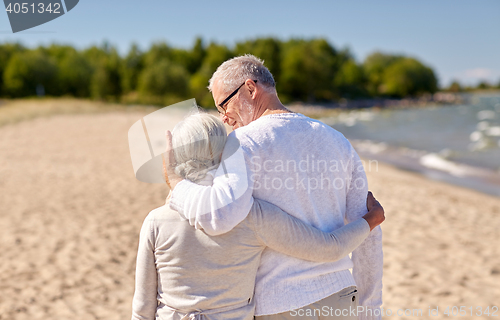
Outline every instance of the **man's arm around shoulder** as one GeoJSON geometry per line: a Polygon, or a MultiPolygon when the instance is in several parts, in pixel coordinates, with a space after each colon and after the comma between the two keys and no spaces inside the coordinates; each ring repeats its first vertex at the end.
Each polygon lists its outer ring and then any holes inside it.
{"type": "Polygon", "coordinates": [[[250,166],[250,154],[241,145],[233,131],[228,137],[222,157],[221,163],[218,168],[212,186],[201,186],[184,179],[177,184],[173,190],[170,202],[170,208],[177,211],[189,220],[190,224],[198,228],[203,228],[208,235],[216,235],[228,232],[248,215],[253,203],[253,182],[251,178],[252,172],[250,166]]]}

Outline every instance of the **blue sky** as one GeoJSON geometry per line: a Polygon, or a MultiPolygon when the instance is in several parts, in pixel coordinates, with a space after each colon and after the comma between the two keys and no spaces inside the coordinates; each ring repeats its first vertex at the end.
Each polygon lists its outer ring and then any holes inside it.
{"type": "Polygon", "coordinates": [[[29,46],[54,42],[74,45],[81,48],[107,40],[124,54],[134,41],[146,50],[152,42],[163,40],[174,46],[190,48],[196,36],[202,36],[207,42],[211,40],[231,45],[238,41],[263,36],[273,36],[283,39],[294,37],[324,37],[337,48],[349,47],[359,62],[375,50],[413,55],[435,69],[442,85],[447,85],[453,78],[472,85],[483,79],[498,83],[500,79],[500,0],[463,1],[459,0],[414,0],[329,1],[255,0],[250,2],[238,1],[177,1],[155,0],[142,1],[120,0],[82,0],[72,11],[57,19],[29,30],[12,34],[6,13],[0,13],[0,42],[19,41],[29,46]]]}

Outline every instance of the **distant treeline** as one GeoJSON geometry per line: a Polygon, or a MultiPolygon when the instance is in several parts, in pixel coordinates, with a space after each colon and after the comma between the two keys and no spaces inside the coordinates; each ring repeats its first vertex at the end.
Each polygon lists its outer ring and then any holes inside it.
{"type": "Polygon", "coordinates": [[[227,59],[248,53],[253,54],[265,60],[266,65],[274,75],[281,100],[286,103],[294,101],[313,102],[335,101],[341,98],[351,99],[377,97],[406,97],[435,92],[438,88],[434,71],[414,58],[377,52],[370,55],[361,63],[357,63],[348,49],[339,50],[323,39],[292,39],[284,41],[273,38],[260,38],[237,43],[233,48],[217,43],[206,44],[198,37],[191,49],[176,48],[164,43],[155,43],[146,51],[142,51],[134,44],[125,56],[120,56],[115,47],[106,44],[78,50],[70,46],[54,45],[29,49],[17,43],[0,44],[0,96],[12,98],[40,95],[57,96],[69,95],[79,97],[116,101],[127,103],[143,103],[163,105],[189,98],[195,97],[198,103],[206,107],[213,106],[213,101],[207,89],[208,80],[219,65],[227,59]]]}
{"type": "Polygon", "coordinates": [[[455,80],[446,88],[443,90],[445,91],[457,93],[462,92],[467,92],[485,90],[499,90],[500,88],[500,80],[497,85],[484,81],[479,82],[476,86],[466,86],[461,84],[456,80],[455,80]]]}

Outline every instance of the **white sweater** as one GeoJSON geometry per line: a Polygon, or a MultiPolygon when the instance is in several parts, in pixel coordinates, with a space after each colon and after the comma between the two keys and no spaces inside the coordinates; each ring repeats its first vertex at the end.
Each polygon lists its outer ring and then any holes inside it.
{"type": "MultiPolygon", "coordinates": [[[[276,205],[286,212],[326,232],[330,232],[366,214],[367,180],[361,161],[349,142],[342,134],[319,121],[294,113],[284,113],[264,116],[232,132],[228,137],[222,160],[212,186],[202,186],[183,180],[174,189],[170,203],[170,207],[186,217],[191,224],[211,235],[221,234],[230,230],[246,217],[253,203],[253,196],[276,205]]],[[[303,307],[320,300],[351,285],[356,285],[360,294],[359,305],[372,309],[379,308],[382,303],[382,268],[383,262],[381,229],[377,226],[368,237],[352,254],[352,260],[347,256],[337,262],[317,263],[290,257],[268,248],[264,250],[257,275],[255,291],[256,315],[275,314],[303,307]],[[354,268],[351,276],[349,268],[354,268]]],[[[359,314],[360,319],[381,319],[366,312],[359,314]]]]}

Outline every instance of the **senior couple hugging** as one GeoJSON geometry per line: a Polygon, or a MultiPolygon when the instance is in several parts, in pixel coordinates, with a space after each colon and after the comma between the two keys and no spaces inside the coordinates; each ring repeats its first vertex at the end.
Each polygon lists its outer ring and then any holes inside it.
{"type": "Polygon", "coordinates": [[[368,190],[366,177],[361,160],[347,139],[339,132],[321,122],[288,110],[279,100],[272,75],[261,60],[250,54],[228,60],[218,67],[208,84],[221,117],[205,113],[191,114],[166,135],[167,149],[164,159],[165,176],[171,190],[165,205],[150,212],[141,228],[136,269],[136,284],[133,302],[132,319],[252,319],[263,320],[294,319],[380,319],[380,307],[382,303],[382,232],[379,225],[385,220],[383,208],[368,190]],[[224,124],[232,126],[233,130],[228,136],[224,124]]]}

